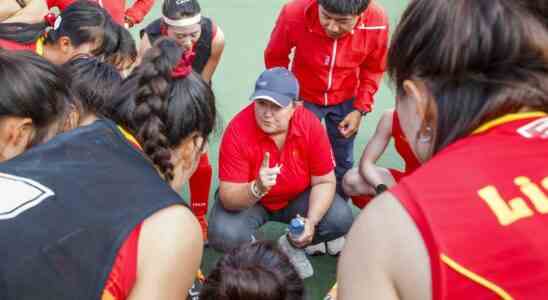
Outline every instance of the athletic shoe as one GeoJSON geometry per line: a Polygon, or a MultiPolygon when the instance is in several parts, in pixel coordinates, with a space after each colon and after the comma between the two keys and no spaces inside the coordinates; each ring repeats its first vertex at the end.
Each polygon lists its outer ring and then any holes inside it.
{"type": "Polygon", "coordinates": [[[327,253],[326,248],[326,243],[324,242],[322,242],[317,244],[308,246],[305,249],[306,254],[310,256],[317,256],[324,255],[327,253]]]}
{"type": "Polygon", "coordinates": [[[345,237],[343,236],[333,240],[329,241],[325,244],[327,244],[327,253],[332,256],[338,256],[343,249],[345,242],[345,237]]]}

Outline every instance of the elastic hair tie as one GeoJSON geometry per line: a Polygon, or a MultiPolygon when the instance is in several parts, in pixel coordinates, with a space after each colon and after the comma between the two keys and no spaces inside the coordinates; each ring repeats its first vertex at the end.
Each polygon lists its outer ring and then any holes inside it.
{"type": "Polygon", "coordinates": [[[173,79],[183,79],[187,77],[192,71],[192,63],[195,57],[195,53],[192,51],[186,51],[182,54],[181,58],[177,64],[172,70],[171,74],[173,79]]]}

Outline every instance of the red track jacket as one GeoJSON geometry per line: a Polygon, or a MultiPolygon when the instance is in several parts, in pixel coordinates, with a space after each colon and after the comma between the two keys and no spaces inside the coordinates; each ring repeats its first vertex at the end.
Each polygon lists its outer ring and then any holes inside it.
{"type": "Polygon", "coordinates": [[[290,61],[289,56],[293,48],[295,48],[291,69],[298,79],[301,87],[301,99],[320,105],[335,105],[355,97],[354,107],[359,111],[368,112],[372,110],[373,102],[373,96],[376,92],[385,69],[389,29],[388,24],[388,19],[382,7],[373,1],[363,14],[352,32],[336,40],[328,37],[319,22],[319,14],[317,0],[293,0],[285,5],[282,9],[272,33],[270,41],[265,51],[265,64],[267,68],[278,67],[289,67],[290,61]]]}
{"type": "MultiPolygon", "coordinates": [[[[124,16],[126,15],[136,24],[140,23],[153,6],[155,0],[136,0],[130,9],[125,10],[125,0],[95,0],[109,12],[113,19],[113,20],[122,25],[124,24],[124,16]]],[[[47,4],[49,8],[54,7],[58,7],[62,11],[76,0],[47,0],[47,4]]]]}

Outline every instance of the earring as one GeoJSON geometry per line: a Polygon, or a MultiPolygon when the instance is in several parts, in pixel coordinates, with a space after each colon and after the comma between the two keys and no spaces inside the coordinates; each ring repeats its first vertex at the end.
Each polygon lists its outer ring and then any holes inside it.
{"type": "Polygon", "coordinates": [[[432,141],[433,137],[433,129],[431,126],[427,126],[420,130],[418,140],[419,142],[424,144],[429,143],[432,141]]]}

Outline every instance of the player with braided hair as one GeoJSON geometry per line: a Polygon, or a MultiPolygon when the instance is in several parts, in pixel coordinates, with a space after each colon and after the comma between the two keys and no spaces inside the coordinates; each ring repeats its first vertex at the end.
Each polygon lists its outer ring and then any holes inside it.
{"type": "MultiPolygon", "coordinates": [[[[224,48],[224,35],[219,26],[211,19],[202,15],[199,0],[164,0],[162,8],[162,17],[156,20],[141,30],[141,40],[139,52],[144,53],[157,40],[162,37],[174,38],[181,47],[196,54],[192,61],[193,70],[202,76],[207,82],[211,82],[221,58],[224,48]]],[[[206,153],[200,159],[198,168],[194,175],[190,178],[189,187],[191,198],[190,204],[193,212],[200,221],[205,241],[207,240],[208,224],[206,219],[212,176],[212,168],[206,153]]]]}
{"type": "Polygon", "coordinates": [[[199,225],[177,193],[194,171],[216,121],[214,96],[209,85],[191,70],[188,59],[174,41],[162,40],[146,54],[142,65],[124,80],[108,111],[116,113],[111,116],[118,124],[106,119],[99,119],[90,124],[56,137],[48,143],[0,165],[0,184],[8,189],[30,189],[23,194],[10,193],[6,202],[18,206],[13,210],[4,211],[5,205],[0,210],[0,256],[7,259],[0,272],[0,299],[30,299],[38,296],[50,299],[90,299],[121,300],[129,297],[141,299],[183,299],[189,292],[200,264],[203,244],[199,225]]]}

